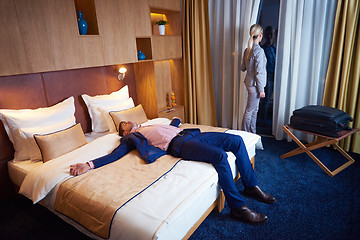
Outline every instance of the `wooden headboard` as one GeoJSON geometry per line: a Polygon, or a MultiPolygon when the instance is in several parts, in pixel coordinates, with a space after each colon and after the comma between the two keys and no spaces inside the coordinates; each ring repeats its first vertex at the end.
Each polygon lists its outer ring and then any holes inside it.
{"type": "MultiPolygon", "coordinates": [[[[127,68],[126,78],[122,81],[117,80],[119,66],[110,66],[71,70],[20,75],[12,76],[0,77],[0,109],[23,109],[27,108],[32,109],[50,106],[55,104],[71,96],[74,96],[76,112],[75,113],[76,121],[81,123],[84,132],[91,132],[91,121],[85,104],[80,95],[85,93],[91,96],[101,94],[107,94],[119,89],[128,84],[130,96],[133,97],[135,104],[137,104],[137,98],[135,84],[133,64],[120,65],[127,68]]],[[[8,195],[13,191],[8,176],[7,165],[7,161],[13,159],[14,150],[1,121],[0,123],[0,201],[6,199],[8,195]]]]}

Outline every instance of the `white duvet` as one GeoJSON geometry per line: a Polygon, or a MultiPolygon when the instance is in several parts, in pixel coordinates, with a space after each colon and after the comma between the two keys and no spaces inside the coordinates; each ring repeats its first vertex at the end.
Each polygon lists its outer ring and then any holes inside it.
{"type": "MultiPolygon", "coordinates": [[[[31,170],[26,176],[20,188],[19,192],[33,201],[33,203],[36,203],[43,199],[59,182],[68,177],[71,177],[69,169],[71,164],[80,163],[85,163],[96,158],[103,156],[111,152],[114,148],[118,146],[120,142],[120,137],[116,133],[111,134],[107,134],[92,141],[84,146],[43,164],[39,167],[31,170]]],[[[142,125],[161,124],[169,124],[171,120],[164,118],[158,118],[149,120],[142,125]]]]}
{"type": "Polygon", "coordinates": [[[56,185],[58,183],[64,179],[71,176],[69,170],[71,164],[80,163],[85,163],[90,160],[103,156],[111,152],[120,142],[120,137],[116,134],[108,134],[89,143],[77,149],[45,163],[29,172],[25,178],[20,188],[19,192],[27,197],[36,203],[44,198],[56,185]]]}

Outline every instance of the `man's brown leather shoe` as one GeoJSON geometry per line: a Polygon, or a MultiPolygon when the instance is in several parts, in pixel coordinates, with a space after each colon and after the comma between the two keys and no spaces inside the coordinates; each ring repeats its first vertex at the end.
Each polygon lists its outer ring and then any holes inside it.
{"type": "Polygon", "coordinates": [[[271,204],[275,202],[276,200],[274,197],[262,191],[259,186],[254,186],[256,187],[245,188],[244,193],[244,195],[255,199],[261,202],[268,203],[266,204],[271,204]]]}
{"type": "Polygon", "coordinates": [[[265,214],[257,213],[253,211],[246,206],[243,206],[239,208],[232,208],[230,212],[230,217],[237,220],[241,221],[245,223],[252,224],[258,224],[265,223],[268,219],[268,218],[265,214]]]}

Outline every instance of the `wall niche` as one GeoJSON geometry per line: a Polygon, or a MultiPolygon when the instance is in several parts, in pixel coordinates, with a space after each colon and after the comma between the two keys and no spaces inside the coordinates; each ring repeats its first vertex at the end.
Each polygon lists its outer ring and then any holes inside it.
{"type": "MultiPolygon", "coordinates": [[[[98,25],[97,21],[95,5],[94,0],[74,0],[75,7],[77,19],[79,18],[78,12],[81,11],[84,16],[84,19],[87,23],[88,27],[86,35],[99,35],[98,25]]],[[[85,35],[80,35],[83,36],[85,35]]]]}

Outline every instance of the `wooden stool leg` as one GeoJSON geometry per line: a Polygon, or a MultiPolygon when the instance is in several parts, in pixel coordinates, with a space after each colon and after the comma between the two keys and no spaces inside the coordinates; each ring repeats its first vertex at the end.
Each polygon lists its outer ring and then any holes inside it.
{"type": "Polygon", "coordinates": [[[283,126],[283,130],[297,143],[300,147],[292,151],[281,156],[279,157],[281,158],[285,158],[299,154],[304,152],[312,158],[318,165],[321,168],[330,176],[332,176],[331,172],[316,156],[312,153],[310,151],[295,135],[291,133],[289,129],[285,126],[283,126]]]}
{"type": "Polygon", "coordinates": [[[330,139],[323,138],[316,141],[312,143],[305,145],[293,134],[290,131],[287,126],[282,126],[283,130],[299,145],[299,147],[287,153],[280,156],[280,158],[285,158],[299,154],[305,152],[309,157],[313,159],[317,165],[325,171],[328,175],[332,177],[346,168],[355,162],[355,160],[349,155],[337,144],[338,140],[338,139],[330,139]],[[316,149],[330,145],[331,145],[345,157],[348,161],[333,171],[331,171],[310,151],[316,149]]]}
{"type": "Polygon", "coordinates": [[[355,160],[342,149],[339,145],[335,143],[331,145],[335,147],[334,148],[340,152],[348,161],[341,166],[337,168],[337,169],[332,172],[333,176],[340,172],[355,162],[355,160]]]}
{"type": "Polygon", "coordinates": [[[314,154],[309,151],[306,151],[306,152],[315,162],[315,164],[316,162],[318,166],[324,170],[327,174],[328,175],[332,177],[335,175],[319,160],[314,154]]]}
{"type": "MultiPolygon", "coordinates": [[[[305,145],[303,143],[304,148],[300,147],[293,150],[287,153],[282,155],[280,158],[285,158],[300,154],[301,153],[303,153],[309,150],[311,151],[312,150],[326,146],[327,146],[335,142],[334,140],[333,140],[320,139],[316,141],[305,145]]],[[[295,138],[302,144],[294,135],[292,135],[293,140],[295,138]]]]}

